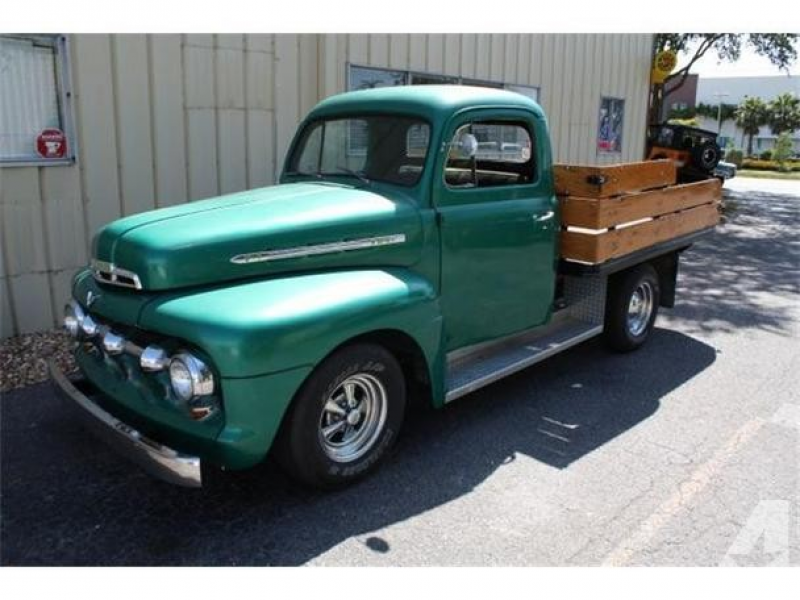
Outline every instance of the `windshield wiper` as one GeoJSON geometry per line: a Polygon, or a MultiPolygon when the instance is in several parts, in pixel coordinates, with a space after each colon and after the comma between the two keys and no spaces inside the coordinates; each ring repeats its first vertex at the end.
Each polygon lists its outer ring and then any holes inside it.
{"type": "Polygon", "coordinates": [[[371,184],[371,180],[361,173],[359,172],[345,167],[337,166],[333,171],[307,171],[297,170],[287,171],[286,174],[292,176],[296,175],[313,177],[317,179],[323,179],[325,176],[346,174],[357,178],[362,182],[368,185],[371,184]]]}
{"type": "Polygon", "coordinates": [[[321,171],[318,173],[322,176],[328,175],[343,174],[347,174],[357,178],[362,182],[368,185],[371,184],[371,180],[362,173],[348,168],[346,167],[338,166],[332,171],[321,171]]]}

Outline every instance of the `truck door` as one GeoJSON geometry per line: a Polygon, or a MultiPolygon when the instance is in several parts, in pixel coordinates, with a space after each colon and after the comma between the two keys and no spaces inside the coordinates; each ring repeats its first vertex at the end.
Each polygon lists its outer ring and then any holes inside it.
{"type": "Polygon", "coordinates": [[[549,319],[555,289],[557,230],[557,207],[549,175],[549,151],[536,145],[536,122],[527,112],[481,110],[458,114],[445,132],[445,145],[437,164],[433,187],[433,195],[441,230],[441,301],[447,339],[447,349],[451,350],[516,332],[544,323],[549,319]],[[477,140],[477,149],[470,158],[467,154],[477,140]]]}

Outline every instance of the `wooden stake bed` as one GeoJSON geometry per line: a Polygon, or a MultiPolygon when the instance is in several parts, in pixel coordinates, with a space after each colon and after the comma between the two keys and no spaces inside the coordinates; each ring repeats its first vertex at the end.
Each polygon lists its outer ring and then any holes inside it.
{"type": "Polygon", "coordinates": [[[675,163],[671,160],[656,160],[632,163],[592,166],[566,165],[557,164],[553,166],[556,194],[598,198],[610,197],[632,192],[658,188],[675,184],[677,176],[675,163]]]}
{"type": "Polygon", "coordinates": [[[651,185],[653,181],[651,164],[663,161],[646,162],[595,168],[600,172],[609,169],[616,169],[618,182],[623,182],[628,189],[614,196],[601,196],[609,191],[595,186],[595,190],[584,188],[594,196],[574,195],[559,195],[562,225],[561,242],[561,255],[565,260],[594,264],[599,264],[674,238],[714,226],[720,221],[721,183],[715,179],[681,185],[674,185],[674,167],[672,171],[672,180],[662,184],[661,189],[640,190],[651,185]],[[641,177],[631,174],[640,168],[651,175],[641,177]]]}

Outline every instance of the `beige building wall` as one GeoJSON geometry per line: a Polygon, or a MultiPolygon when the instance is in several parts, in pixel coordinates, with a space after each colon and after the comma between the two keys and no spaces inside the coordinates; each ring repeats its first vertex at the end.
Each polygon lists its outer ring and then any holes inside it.
{"type": "Polygon", "coordinates": [[[540,87],[540,102],[549,116],[555,159],[560,162],[589,163],[640,160],[643,155],[652,35],[415,34],[335,35],[72,35],[67,38],[78,163],[70,166],[0,166],[0,337],[57,326],[74,272],[87,263],[91,236],[103,223],[136,212],[273,183],[299,119],[323,97],[347,90],[347,63],[456,76],[540,87]],[[625,99],[624,141],[622,154],[598,154],[595,149],[601,95],[625,99]]]}

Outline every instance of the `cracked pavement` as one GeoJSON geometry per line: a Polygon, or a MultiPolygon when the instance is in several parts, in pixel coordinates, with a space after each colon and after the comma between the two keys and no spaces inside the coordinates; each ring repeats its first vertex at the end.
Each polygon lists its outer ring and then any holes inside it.
{"type": "Polygon", "coordinates": [[[297,488],[270,464],[244,474],[219,474],[204,491],[180,489],[153,480],[116,457],[69,418],[44,384],[18,390],[2,396],[0,565],[556,565],[796,565],[800,560],[798,494],[800,355],[798,341],[800,278],[800,186],[797,182],[736,179],[725,186],[730,215],[718,231],[683,255],[676,309],[662,312],[651,341],[631,355],[613,355],[594,340],[462,399],[442,411],[413,414],[387,464],[378,473],[353,488],[325,495],[297,488]]]}

